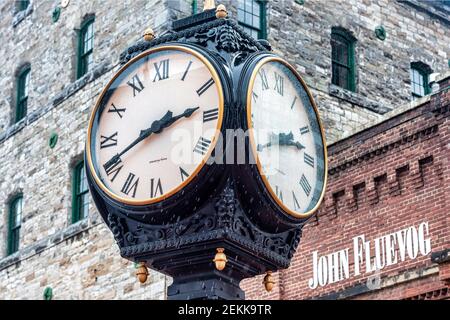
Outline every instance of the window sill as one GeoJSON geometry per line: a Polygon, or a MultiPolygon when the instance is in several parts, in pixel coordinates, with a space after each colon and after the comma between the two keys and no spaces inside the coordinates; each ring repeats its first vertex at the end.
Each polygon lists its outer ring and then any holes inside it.
{"type": "Polygon", "coordinates": [[[110,70],[115,67],[105,63],[103,63],[95,68],[79,79],[69,85],[62,91],[58,94],[55,97],[49,104],[30,113],[18,122],[13,124],[4,131],[0,133],[0,143],[2,143],[8,139],[13,136],[24,128],[37,120],[67,99],[74,94],[80,90],[86,85],[91,82],[95,80],[110,70]]]}
{"type": "Polygon", "coordinates": [[[28,16],[33,12],[33,6],[31,2],[25,10],[18,11],[14,16],[12,23],[13,28],[14,28],[28,16]]]}
{"type": "Polygon", "coordinates": [[[342,88],[332,84],[330,84],[328,90],[328,94],[350,103],[367,109],[371,111],[382,115],[392,110],[392,109],[384,106],[359,94],[342,88]]]}
{"type": "Polygon", "coordinates": [[[20,262],[28,259],[42,252],[82,233],[100,224],[98,213],[93,213],[90,217],[86,218],[68,226],[68,227],[34,243],[29,245],[10,255],[0,259],[0,271],[20,262]]]}

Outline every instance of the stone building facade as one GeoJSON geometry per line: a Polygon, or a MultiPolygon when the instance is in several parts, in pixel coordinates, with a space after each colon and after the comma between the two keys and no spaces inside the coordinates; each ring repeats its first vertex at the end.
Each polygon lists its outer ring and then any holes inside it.
{"type": "MultiPolygon", "coordinates": [[[[0,3],[0,53],[3,63],[0,73],[0,194],[0,299],[41,299],[46,288],[51,288],[55,299],[164,299],[170,279],[153,271],[147,283],[140,285],[135,278],[135,265],[120,258],[112,236],[90,204],[88,217],[72,224],[73,198],[73,168],[82,159],[89,113],[102,89],[118,69],[120,54],[141,38],[144,30],[150,25],[159,36],[169,31],[174,20],[191,15],[193,0],[139,0],[111,1],[71,0],[65,8],[56,0],[37,1],[29,0],[23,9],[19,1],[8,0],[0,3]],[[77,76],[79,30],[87,16],[95,15],[92,66],[81,78],[77,76]],[[11,203],[19,194],[23,199],[17,250],[10,255],[8,249],[11,203]],[[20,98],[18,76],[25,65],[30,70],[28,87],[26,116],[16,122],[16,109],[20,98]]],[[[328,140],[330,144],[412,107],[410,72],[412,62],[420,62],[429,67],[430,72],[443,74],[448,70],[450,54],[449,9],[443,2],[368,0],[324,1],[319,0],[281,1],[266,2],[267,38],[276,53],[282,55],[296,67],[312,90],[319,107],[328,140]],[[354,38],[355,90],[349,91],[332,84],[331,32],[334,26],[341,28],[354,38]],[[381,25],[385,31],[384,36],[377,31],[381,25]]],[[[239,1],[223,1],[233,18],[239,17],[239,1]]],[[[294,294],[280,297],[305,297],[294,294]]],[[[252,298],[255,291],[248,289],[252,298]]]]}

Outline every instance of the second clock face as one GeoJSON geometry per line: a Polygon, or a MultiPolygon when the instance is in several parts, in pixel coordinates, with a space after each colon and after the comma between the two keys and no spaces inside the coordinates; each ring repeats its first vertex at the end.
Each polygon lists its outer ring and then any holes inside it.
{"type": "Polygon", "coordinates": [[[108,194],[123,202],[131,204],[146,204],[158,201],[175,193],[188,183],[200,170],[214,147],[217,134],[221,127],[223,111],[223,100],[221,84],[217,74],[209,62],[195,51],[179,47],[174,47],[143,54],[135,59],[123,68],[105,91],[92,120],[89,132],[91,142],[88,157],[94,165],[95,173],[108,194]]]}
{"type": "Polygon", "coordinates": [[[311,98],[295,72],[282,59],[273,59],[259,64],[255,69],[248,93],[247,115],[251,132],[251,139],[257,159],[258,168],[266,187],[274,199],[287,213],[297,217],[304,217],[313,213],[322,197],[325,184],[325,177],[326,163],[322,132],[317,113],[311,98]]]}

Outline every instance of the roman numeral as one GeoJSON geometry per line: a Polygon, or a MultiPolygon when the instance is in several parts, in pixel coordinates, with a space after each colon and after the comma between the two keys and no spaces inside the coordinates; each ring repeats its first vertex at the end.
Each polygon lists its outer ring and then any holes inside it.
{"type": "Polygon", "coordinates": [[[150,194],[151,198],[153,198],[157,196],[158,194],[161,195],[163,194],[163,192],[160,178],[158,178],[158,180],[156,184],[155,183],[155,179],[153,178],[151,178],[150,185],[150,194]]]}
{"type": "Polygon", "coordinates": [[[309,132],[309,127],[307,126],[300,128],[300,131],[301,135],[305,134],[309,132]]]}
{"type": "Polygon", "coordinates": [[[299,210],[300,208],[299,202],[298,201],[295,195],[294,191],[292,191],[293,201],[294,206],[294,210],[299,210]]]}
{"type": "Polygon", "coordinates": [[[189,61],[188,65],[181,79],[183,81],[184,81],[189,70],[193,62],[191,61],[189,61]]]}
{"type": "Polygon", "coordinates": [[[106,148],[117,145],[117,138],[118,132],[115,132],[115,133],[108,137],[109,136],[105,136],[101,135],[100,147],[101,149],[106,148]]]}
{"type": "Polygon", "coordinates": [[[261,76],[262,84],[262,89],[263,91],[269,89],[268,81],[267,76],[264,69],[261,69],[259,72],[260,78],[261,76]]]}
{"type": "Polygon", "coordinates": [[[127,82],[127,83],[133,90],[133,95],[134,97],[144,89],[144,87],[142,83],[137,74],[132,77],[131,81],[127,82]]]}
{"type": "Polygon", "coordinates": [[[252,97],[254,101],[255,103],[258,98],[258,96],[253,90],[252,93],[252,97]]]}
{"type": "Polygon", "coordinates": [[[159,81],[170,78],[169,77],[169,59],[165,59],[167,60],[163,60],[158,63],[154,63],[156,74],[153,80],[154,83],[157,79],[159,81]]]}
{"type": "Polygon", "coordinates": [[[274,89],[282,96],[283,96],[284,90],[284,78],[280,75],[278,73],[274,72],[275,76],[275,80],[276,80],[274,89]]]}
{"type": "Polygon", "coordinates": [[[311,156],[305,152],[304,155],[304,162],[310,166],[314,168],[314,157],[311,156]]]}
{"type": "Polygon", "coordinates": [[[211,121],[217,119],[218,119],[219,109],[217,108],[213,109],[211,109],[203,112],[203,122],[206,122],[211,121]]]}
{"type": "Polygon", "coordinates": [[[105,170],[108,177],[112,175],[113,175],[111,179],[110,177],[110,181],[113,182],[116,177],[119,173],[123,167],[120,157],[116,159],[118,160],[110,162],[109,160],[104,166],[103,166],[105,170]]]}
{"type": "Polygon", "coordinates": [[[129,174],[121,190],[124,194],[129,195],[131,191],[132,193],[131,197],[135,198],[136,192],[138,186],[139,180],[139,178],[135,179],[136,177],[133,173],[129,173],[129,174]]]}
{"type": "Polygon", "coordinates": [[[108,113],[117,113],[117,115],[121,118],[124,116],[121,114],[127,110],[124,108],[119,108],[119,109],[113,104],[111,104],[112,108],[111,107],[108,111],[108,113]]]}
{"type": "Polygon", "coordinates": [[[311,187],[306,177],[302,174],[300,181],[300,185],[307,196],[309,196],[311,191],[311,187]]]}
{"type": "Polygon", "coordinates": [[[185,181],[185,178],[189,177],[189,175],[183,168],[179,167],[181,178],[182,181],[185,181]]]}
{"type": "Polygon", "coordinates": [[[293,109],[297,99],[297,97],[295,97],[291,105],[291,111],[293,109]]]}
{"type": "Polygon", "coordinates": [[[204,155],[208,149],[210,144],[211,144],[211,141],[205,138],[201,137],[200,137],[193,151],[194,152],[196,152],[202,155],[204,155]]]}
{"type": "Polygon", "coordinates": [[[200,96],[211,87],[214,83],[214,81],[212,77],[211,79],[210,79],[196,91],[198,95],[199,96],[200,96]]]}
{"type": "Polygon", "coordinates": [[[277,197],[282,201],[280,202],[284,202],[283,197],[282,191],[280,190],[278,186],[275,186],[275,190],[277,197]]]}

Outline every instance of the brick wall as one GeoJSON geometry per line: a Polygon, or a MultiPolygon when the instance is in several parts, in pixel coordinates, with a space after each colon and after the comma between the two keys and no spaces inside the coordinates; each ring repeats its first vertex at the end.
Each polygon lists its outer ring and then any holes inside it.
{"type": "Polygon", "coordinates": [[[450,209],[450,134],[450,94],[447,79],[441,83],[441,91],[431,96],[428,102],[341,141],[329,146],[329,179],[326,195],[318,214],[305,226],[301,242],[289,269],[278,272],[277,278],[278,288],[271,294],[263,292],[262,277],[243,281],[248,298],[292,299],[321,298],[391,299],[412,298],[422,293],[439,296],[450,296],[439,291],[449,289],[448,261],[439,264],[432,261],[431,254],[450,248],[450,227],[449,223],[450,209]],[[423,221],[428,223],[429,232],[424,234],[431,239],[431,252],[420,253],[413,259],[407,254],[402,262],[398,246],[394,246],[398,262],[378,270],[365,273],[365,265],[360,265],[361,275],[355,275],[353,238],[364,234],[366,241],[370,240],[371,260],[375,257],[375,238],[387,235],[412,226],[418,227],[423,221]],[[349,277],[342,276],[340,281],[311,289],[308,282],[313,276],[313,252],[318,251],[318,256],[327,255],[349,247],[349,277]]]}

